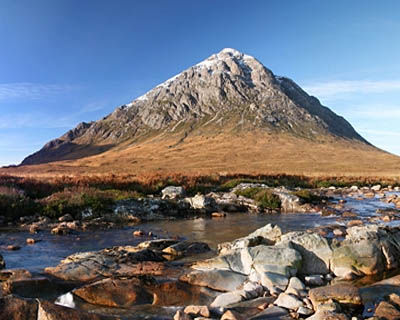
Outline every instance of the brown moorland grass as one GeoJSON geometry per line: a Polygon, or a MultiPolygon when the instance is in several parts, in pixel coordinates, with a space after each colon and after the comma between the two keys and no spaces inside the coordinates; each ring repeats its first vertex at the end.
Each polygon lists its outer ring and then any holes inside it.
{"type": "Polygon", "coordinates": [[[227,134],[223,133],[213,135],[208,133],[190,136],[180,143],[178,138],[169,136],[165,137],[156,136],[140,143],[131,143],[127,142],[101,154],[76,160],[62,161],[45,164],[4,169],[0,169],[0,174],[29,177],[48,178],[67,176],[79,177],[83,176],[104,177],[110,174],[123,177],[133,177],[146,180],[150,177],[164,178],[177,175],[190,177],[209,176],[215,175],[222,176],[246,175],[250,176],[271,175],[294,175],[318,178],[329,177],[390,178],[396,181],[400,176],[400,157],[391,154],[359,142],[325,137],[319,141],[298,138],[283,134],[276,135],[263,132],[242,132],[237,134],[231,133],[227,134]]]}

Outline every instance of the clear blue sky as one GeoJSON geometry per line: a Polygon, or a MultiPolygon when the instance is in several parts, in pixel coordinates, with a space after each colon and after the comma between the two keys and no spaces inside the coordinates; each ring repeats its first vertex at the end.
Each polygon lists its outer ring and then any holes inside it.
{"type": "Polygon", "coordinates": [[[361,134],[377,146],[400,155],[400,40],[400,1],[339,0],[331,1],[310,0],[306,1],[285,0],[236,1],[210,0],[162,0],[154,1],[114,0],[0,0],[0,165],[18,163],[27,155],[41,148],[45,142],[59,136],[82,121],[97,120],[112,111],[118,106],[129,102],[161,82],[226,47],[231,47],[254,56],[276,74],[290,77],[329,107],[349,120],[361,134]]]}

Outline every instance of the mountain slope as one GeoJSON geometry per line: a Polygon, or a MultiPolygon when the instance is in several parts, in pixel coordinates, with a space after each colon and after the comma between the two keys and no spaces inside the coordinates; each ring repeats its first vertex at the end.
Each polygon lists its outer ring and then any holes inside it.
{"type": "Polygon", "coordinates": [[[226,140],[221,147],[227,150],[236,146],[232,144],[239,137],[259,137],[267,140],[273,137],[285,137],[313,144],[339,144],[343,147],[352,149],[362,148],[379,154],[383,153],[372,146],[358,134],[346,120],[325,107],[314,97],[310,96],[290,79],[276,76],[256,59],[233,49],[225,49],[161,84],[127,105],[123,105],[101,120],[89,123],[82,123],[59,138],[48,143],[39,151],[23,160],[22,165],[42,164],[62,160],[77,161],[82,165],[96,159],[111,157],[120,154],[135,159],[135,153],[131,147],[154,143],[153,148],[166,148],[171,151],[194,140],[209,139],[220,136],[226,140]]]}

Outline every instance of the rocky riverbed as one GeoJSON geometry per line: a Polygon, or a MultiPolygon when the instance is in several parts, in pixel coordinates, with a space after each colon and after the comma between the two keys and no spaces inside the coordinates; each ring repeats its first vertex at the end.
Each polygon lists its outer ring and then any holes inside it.
{"type": "Polygon", "coordinates": [[[23,218],[16,233],[15,226],[5,226],[1,235],[0,278],[1,284],[0,319],[264,319],[362,319],[372,317],[387,319],[399,319],[400,283],[398,275],[400,252],[400,230],[397,226],[400,202],[397,189],[377,186],[361,189],[357,187],[342,189],[332,188],[313,190],[320,198],[320,203],[308,203],[285,188],[272,189],[282,202],[279,210],[258,206],[255,200],[238,195],[237,190],[268,187],[262,185],[242,184],[230,192],[209,194],[186,198],[183,189],[174,187],[164,190],[162,197],[121,202],[108,217],[91,218],[88,211],[85,219],[75,220],[65,215],[58,222],[34,216],[23,218]],[[168,214],[169,204],[176,210],[168,214]]]}

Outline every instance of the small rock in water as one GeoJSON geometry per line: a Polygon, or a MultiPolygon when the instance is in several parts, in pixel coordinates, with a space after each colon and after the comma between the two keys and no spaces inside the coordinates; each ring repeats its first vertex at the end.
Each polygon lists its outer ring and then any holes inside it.
{"type": "Polygon", "coordinates": [[[13,251],[20,250],[21,248],[20,246],[16,245],[8,245],[6,248],[6,250],[13,251]]]}
{"type": "Polygon", "coordinates": [[[226,213],[222,212],[214,212],[210,215],[214,218],[222,218],[226,217],[226,213]]]}
{"type": "Polygon", "coordinates": [[[133,232],[133,236],[136,237],[142,237],[146,234],[141,230],[137,230],[133,232]]]}
{"type": "Polygon", "coordinates": [[[26,241],[27,244],[31,245],[36,243],[36,240],[32,238],[27,238],[26,241]]]}

